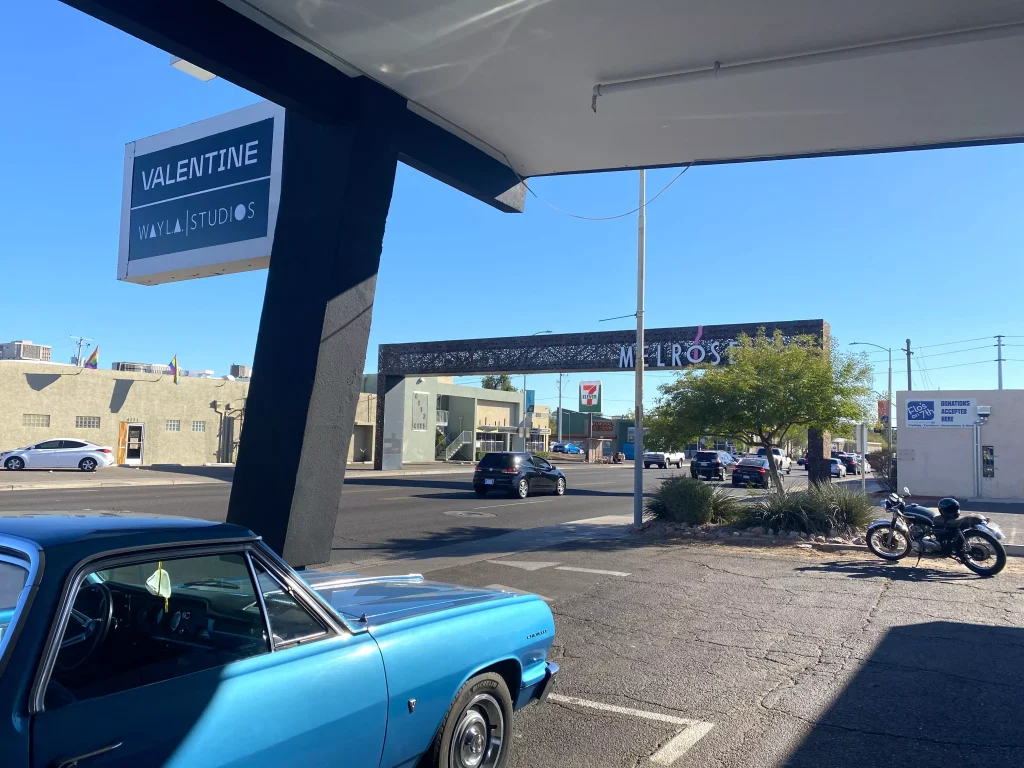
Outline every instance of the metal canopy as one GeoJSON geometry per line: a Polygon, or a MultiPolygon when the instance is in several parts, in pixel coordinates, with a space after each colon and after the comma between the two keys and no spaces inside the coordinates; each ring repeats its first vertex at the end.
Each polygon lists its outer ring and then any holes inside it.
{"type": "Polygon", "coordinates": [[[1024,2],[1017,0],[772,0],[435,0],[306,2],[302,0],[221,0],[348,75],[365,74],[410,99],[411,108],[509,164],[523,176],[627,168],[1014,140],[1024,134],[1024,100],[1019,98],[1019,74],[1024,68],[1024,2]],[[596,112],[591,109],[595,86],[615,84],[596,99],[596,112]],[[650,83],[651,76],[677,73],[691,74],[650,83]]]}

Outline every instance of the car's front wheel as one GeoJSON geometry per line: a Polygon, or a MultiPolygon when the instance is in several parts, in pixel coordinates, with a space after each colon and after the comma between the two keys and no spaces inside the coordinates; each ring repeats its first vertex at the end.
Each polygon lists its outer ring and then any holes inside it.
{"type": "Polygon", "coordinates": [[[502,768],[508,761],[511,738],[512,700],[504,679],[496,673],[484,673],[469,680],[457,693],[425,758],[424,763],[431,768],[502,768]]]}
{"type": "Polygon", "coordinates": [[[91,472],[96,470],[97,466],[96,460],[90,457],[85,457],[80,461],[78,466],[81,471],[87,472],[91,472]]]}
{"type": "Polygon", "coordinates": [[[14,456],[7,459],[4,466],[9,470],[15,471],[23,469],[25,465],[24,460],[16,456],[14,456]]]}
{"type": "Polygon", "coordinates": [[[566,488],[566,482],[564,478],[558,478],[556,482],[556,486],[555,491],[556,495],[560,496],[564,495],[566,488]]]}

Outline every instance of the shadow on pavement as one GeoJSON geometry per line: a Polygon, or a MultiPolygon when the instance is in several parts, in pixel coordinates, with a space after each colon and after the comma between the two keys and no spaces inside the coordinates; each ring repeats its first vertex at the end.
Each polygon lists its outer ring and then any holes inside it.
{"type": "MultiPolygon", "coordinates": [[[[1024,728],[1021,724],[1020,702],[1024,692],[1024,629],[943,622],[934,622],[891,628],[828,710],[812,723],[812,730],[784,764],[794,768],[857,768],[894,765],[913,768],[965,766],[1024,766],[1024,728]]],[[[781,695],[769,709],[803,719],[798,699],[781,695]]]]}
{"type": "Polygon", "coordinates": [[[234,467],[228,466],[188,466],[173,464],[157,464],[125,469],[141,477],[151,474],[155,475],[162,474],[190,475],[210,478],[229,482],[233,480],[234,467]]]}
{"type": "Polygon", "coordinates": [[[797,568],[798,572],[844,573],[851,578],[862,579],[885,578],[896,581],[911,582],[943,581],[944,582],[977,580],[982,578],[965,569],[961,572],[936,569],[925,566],[910,567],[893,563],[852,560],[842,560],[797,568]]]}
{"type": "MultiPolygon", "coordinates": [[[[521,530],[507,527],[463,526],[425,533],[416,537],[396,537],[381,542],[349,547],[342,545],[332,546],[332,553],[382,553],[402,557],[430,557],[437,556],[439,550],[449,547],[462,547],[473,545],[474,550],[481,546],[486,552],[487,540],[521,530]]],[[[344,561],[332,554],[332,561],[344,561]]]]}

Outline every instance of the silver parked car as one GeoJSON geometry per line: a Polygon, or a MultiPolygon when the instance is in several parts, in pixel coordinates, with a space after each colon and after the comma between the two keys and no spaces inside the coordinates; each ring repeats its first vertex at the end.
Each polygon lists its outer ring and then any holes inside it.
{"type": "Polygon", "coordinates": [[[9,470],[34,469],[76,468],[82,471],[91,472],[100,467],[106,467],[116,463],[111,447],[101,446],[81,440],[68,438],[46,440],[36,444],[0,453],[0,465],[9,470]]]}

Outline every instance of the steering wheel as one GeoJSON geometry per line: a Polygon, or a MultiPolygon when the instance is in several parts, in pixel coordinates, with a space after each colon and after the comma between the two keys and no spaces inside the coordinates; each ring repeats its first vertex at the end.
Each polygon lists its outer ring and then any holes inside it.
{"type": "Polygon", "coordinates": [[[80,666],[93,654],[106,638],[113,620],[113,600],[109,589],[104,583],[90,583],[81,587],[74,602],[54,666],[64,671],[73,670],[80,666]]]}

